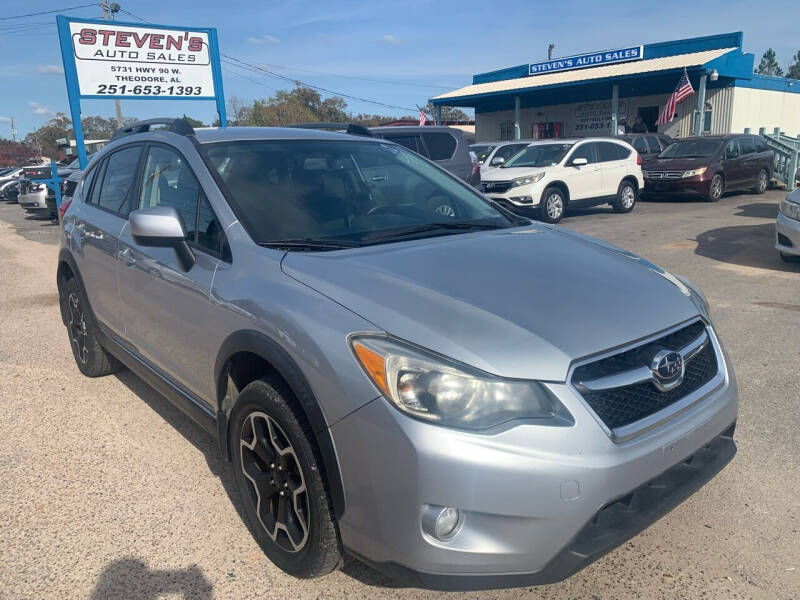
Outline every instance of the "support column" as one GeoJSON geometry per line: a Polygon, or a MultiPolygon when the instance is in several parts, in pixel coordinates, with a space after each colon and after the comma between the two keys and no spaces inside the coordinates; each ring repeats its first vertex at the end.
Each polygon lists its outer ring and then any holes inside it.
{"type": "Polygon", "coordinates": [[[697,99],[697,108],[695,113],[694,132],[695,137],[701,135],[703,126],[705,107],[707,74],[703,73],[701,76],[698,88],[697,99]]]}
{"type": "Polygon", "coordinates": [[[521,109],[521,100],[520,96],[515,96],[515,101],[514,124],[514,139],[521,139],[520,115],[521,109]]]}
{"type": "Polygon", "coordinates": [[[611,112],[611,130],[610,135],[615,138],[617,134],[618,120],[618,96],[619,88],[618,84],[613,84],[612,87],[611,112]]]}

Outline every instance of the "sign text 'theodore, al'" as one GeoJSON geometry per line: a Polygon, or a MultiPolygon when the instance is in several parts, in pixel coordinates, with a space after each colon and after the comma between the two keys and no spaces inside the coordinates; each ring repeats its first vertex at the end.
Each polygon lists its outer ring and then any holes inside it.
{"type": "Polygon", "coordinates": [[[215,93],[207,32],[156,28],[71,22],[70,31],[79,85],[81,94],[91,96],[172,97],[213,97],[215,93]]]}
{"type": "Polygon", "coordinates": [[[536,63],[529,64],[529,75],[536,75],[551,72],[560,71],[590,67],[614,63],[638,60],[642,60],[643,46],[635,46],[626,48],[578,55],[536,63]]]}

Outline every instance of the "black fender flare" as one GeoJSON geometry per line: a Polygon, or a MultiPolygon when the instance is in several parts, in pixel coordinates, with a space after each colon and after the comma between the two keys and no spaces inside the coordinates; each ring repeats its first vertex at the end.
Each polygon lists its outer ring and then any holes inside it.
{"type": "Polygon", "coordinates": [[[218,403],[217,421],[220,448],[226,460],[232,460],[229,445],[229,421],[230,407],[223,407],[227,386],[225,371],[230,357],[239,352],[249,352],[258,356],[270,364],[287,383],[294,394],[309,423],[321,456],[336,518],[338,519],[344,514],[345,500],[343,483],[332,437],[321,408],[304,374],[292,357],[277,343],[263,333],[253,330],[240,330],[229,335],[222,344],[215,361],[213,374],[216,387],[218,403]]]}
{"type": "Polygon", "coordinates": [[[77,282],[82,294],[86,301],[89,311],[89,315],[93,322],[97,322],[87,295],[85,286],[75,260],[70,251],[66,248],[62,247],[59,253],[56,275],[56,282],[59,295],[59,304],[61,312],[62,320],[65,326],[67,325],[65,310],[64,298],[62,297],[61,290],[63,282],[62,273],[62,264],[66,264],[69,268],[77,282]]]}

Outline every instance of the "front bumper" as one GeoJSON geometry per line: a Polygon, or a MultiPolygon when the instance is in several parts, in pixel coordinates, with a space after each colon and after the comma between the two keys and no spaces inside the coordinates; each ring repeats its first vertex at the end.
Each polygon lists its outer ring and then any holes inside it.
{"type": "Polygon", "coordinates": [[[736,422],[737,387],[726,356],[725,384],[668,422],[633,439],[618,443],[610,438],[574,391],[565,384],[547,384],[576,419],[571,427],[549,427],[524,422],[498,432],[475,434],[419,422],[402,415],[382,397],[359,409],[331,428],[342,472],[347,507],[339,523],[343,544],[349,552],[393,577],[413,585],[441,589],[480,589],[549,583],[568,577],[650,525],[712,478],[735,454],[731,425],[736,422]],[[437,541],[422,530],[421,517],[427,506],[453,506],[464,515],[458,534],[448,541],[437,541]],[[663,478],[671,482],[666,488],[654,484],[663,478]],[[621,505],[627,512],[620,518],[621,505]]]}
{"type": "Polygon", "coordinates": [[[696,176],[687,178],[671,179],[654,179],[644,178],[644,192],[655,195],[666,194],[677,194],[708,195],[711,183],[711,179],[704,176],[696,176]]]}
{"type": "Polygon", "coordinates": [[[775,248],[785,254],[796,255],[800,256],[800,221],[792,219],[779,212],[776,223],[776,241],[775,248]]]}

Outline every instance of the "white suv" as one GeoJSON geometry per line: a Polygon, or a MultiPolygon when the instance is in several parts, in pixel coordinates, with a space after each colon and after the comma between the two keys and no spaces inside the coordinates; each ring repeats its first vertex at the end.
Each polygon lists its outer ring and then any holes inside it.
{"type": "Polygon", "coordinates": [[[536,209],[538,219],[551,223],[559,222],[568,207],[576,208],[608,203],[618,212],[624,213],[632,211],[643,183],[640,155],[628,143],[610,138],[586,138],[582,139],[537,141],[499,167],[482,174],[482,187],[487,196],[515,211],[536,209]]]}

